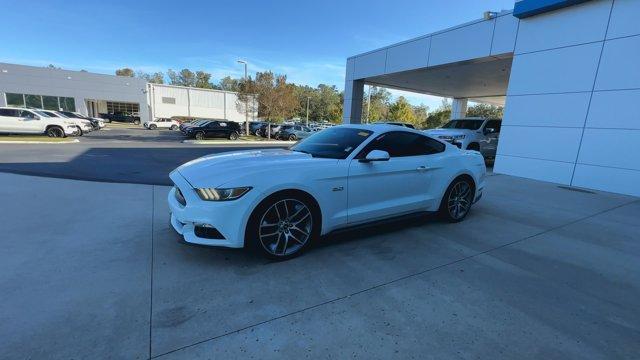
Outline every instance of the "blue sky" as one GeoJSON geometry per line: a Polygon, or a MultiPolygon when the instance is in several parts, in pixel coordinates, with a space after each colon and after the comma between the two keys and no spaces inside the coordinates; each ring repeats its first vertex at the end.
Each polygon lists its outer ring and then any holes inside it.
{"type": "MultiPolygon", "coordinates": [[[[514,0],[399,0],[394,2],[377,0],[345,0],[295,1],[291,0],[143,1],[40,0],[30,1],[0,0],[3,11],[3,30],[0,34],[0,61],[40,66],[51,64],[68,69],[112,74],[116,68],[125,67],[151,72],[186,68],[211,72],[215,81],[225,76],[242,76],[242,67],[235,61],[241,58],[249,61],[249,72],[269,70],[287,74],[290,81],[314,86],[324,82],[343,88],[346,57],[479,18],[485,10],[496,11],[513,8],[514,0]]],[[[437,106],[440,100],[422,96],[410,96],[410,102],[437,106]]]]}

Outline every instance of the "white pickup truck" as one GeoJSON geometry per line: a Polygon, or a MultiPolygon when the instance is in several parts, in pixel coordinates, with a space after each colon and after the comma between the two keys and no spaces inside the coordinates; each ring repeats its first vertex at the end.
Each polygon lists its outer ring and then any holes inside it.
{"type": "Polygon", "coordinates": [[[9,134],[45,134],[50,137],[65,137],[69,135],[74,135],[79,134],[80,130],[75,123],[69,119],[54,117],[50,117],[41,111],[22,108],[0,107],[0,133],[9,134]]]}

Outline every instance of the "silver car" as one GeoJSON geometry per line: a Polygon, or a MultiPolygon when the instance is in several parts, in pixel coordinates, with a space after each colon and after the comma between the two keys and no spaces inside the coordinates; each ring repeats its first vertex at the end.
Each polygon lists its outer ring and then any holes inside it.
{"type": "Polygon", "coordinates": [[[495,159],[502,119],[469,118],[453,119],[440,128],[425,130],[428,135],[451,143],[463,149],[479,151],[485,159],[495,159]]]}

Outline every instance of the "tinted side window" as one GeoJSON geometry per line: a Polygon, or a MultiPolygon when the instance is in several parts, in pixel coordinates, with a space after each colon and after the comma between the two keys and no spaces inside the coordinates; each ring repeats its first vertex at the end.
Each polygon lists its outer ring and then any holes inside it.
{"type": "Polygon", "coordinates": [[[32,119],[36,117],[33,113],[29,111],[23,110],[22,112],[21,110],[20,116],[24,118],[28,118],[32,119]]]}
{"type": "Polygon", "coordinates": [[[218,123],[219,122],[213,121],[207,124],[208,129],[209,128],[214,128],[219,126],[218,123]]]}
{"type": "Polygon", "coordinates": [[[18,110],[10,109],[0,109],[0,116],[14,117],[18,117],[19,113],[19,111],[18,110]]]}
{"type": "Polygon", "coordinates": [[[432,154],[444,151],[445,145],[433,139],[418,134],[407,132],[391,132],[380,135],[359,154],[358,158],[365,157],[367,153],[373,150],[380,150],[388,152],[391,157],[400,157],[424,155],[432,154]]]}
{"type": "Polygon", "coordinates": [[[500,132],[501,126],[501,120],[490,120],[486,122],[485,129],[490,128],[496,129],[495,130],[496,133],[500,132]]]}

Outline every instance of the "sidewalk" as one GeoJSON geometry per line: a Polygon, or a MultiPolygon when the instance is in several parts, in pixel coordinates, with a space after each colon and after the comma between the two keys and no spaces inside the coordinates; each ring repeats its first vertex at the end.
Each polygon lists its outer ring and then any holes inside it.
{"type": "Polygon", "coordinates": [[[636,198],[599,192],[589,193],[566,190],[552,184],[500,175],[488,177],[485,195],[462,224],[447,224],[428,217],[331,236],[300,258],[274,263],[241,250],[207,248],[184,245],[170,227],[166,198],[169,187],[105,183],[33,177],[0,173],[0,294],[0,346],[3,358],[159,358],[163,359],[248,358],[420,358],[424,357],[533,358],[560,356],[566,358],[634,358],[640,350],[639,334],[640,256],[640,201],[636,198]]]}

